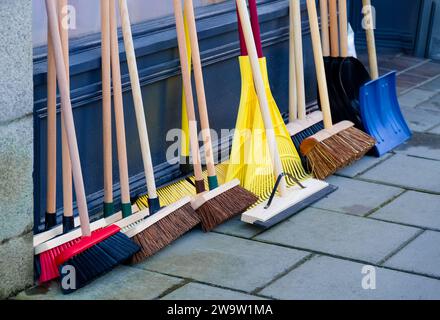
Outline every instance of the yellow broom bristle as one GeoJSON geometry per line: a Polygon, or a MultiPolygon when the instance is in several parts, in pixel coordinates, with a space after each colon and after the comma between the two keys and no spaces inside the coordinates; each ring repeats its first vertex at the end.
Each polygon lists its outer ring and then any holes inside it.
{"type": "Polygon", "coordinates": [[[347,166],[363,157],[376,143],[373,138],[361,131],[353,127],[342,131],[324,140],[313,147],[307,155],[310,166],[315,177],[322,180],[333,174],[337,171],[347,166]]]}
{"type": "Polygon", "coordinates": [[[133,241],[142,249],[131,258],[131,263],[138,263],[153,255],[174,241],[199,224],[200,220],[197,214],[192,208],[190,204],[187,204],[163,218],[133,237],[133,241]]]}

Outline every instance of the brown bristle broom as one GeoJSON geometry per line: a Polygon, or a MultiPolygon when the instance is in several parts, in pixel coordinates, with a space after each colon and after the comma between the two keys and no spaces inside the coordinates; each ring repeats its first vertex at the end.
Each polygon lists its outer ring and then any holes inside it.
{"type": "Polygon", "coordinates": [[[331,115],[322,51],[317,13],[315,0],[307,0],[307,5],[309,17],[316,70],[325,129],[304,140],[301,145],[301,153],[306,156],[313,173],[319,179],[324,179],[342,168],[363,157],[375,144],[375,140],[371,137],[363,132],[355,128],[353,123],[349,121],[342,121],[333,126],[331,115]]]}
{"type": "Polygon", "coordinates": [[[212,151],[212,145],[209,128],[209,124],[201,63],[197,35],[193,4],[192,0],[185,0],[185,13],[187,18],[191,47],[199,109],[202,127],[202,132],[204,141],[210,191],[204,191],[205,186],[202,171],[197,135],[197,123],[195,114],[191,80],[188,63],[188,51],[186,46],[185,35],[184,19],[181,0],[174,0],[174,8],[180,59],[186,103],[186,108],[189,124],[190,142],[195,174],[195,183],[198,194],[194,198],[191,203],[201,219],[202,227],[205,232],[210,231],[220,224],[229,219],[242,213],[251,206],[256,203],[258,199],[255,195],[241,187],[238,180],[234,180],[220,186],[218,186],[212,151]]]}
{"type": "MultiPolygon", "coordinates": [[[[190,197],[185,198],[164,208],[160,208],[160,204],[156,188],[153,165],[151,155],[146,121],[135,53],[127,4],[127,0],[119,0],[119,8],[122,24],[122,30],[131,84],[141,149],[147,185],[150,216],[143,220],[132,225],[128,223],[124,226],[120,225],[125,235],[133,239],[141,248],[139,252],[133,256],[132,263],[139,262],[154,254],[169,244],[200,223],[200,221],[190,203],[190,197]]],[[[115,10],[110,6],[111,12],[115,10]]],[[[111,32],[117,32],[113,28],[111,32]]],[[[112,13],[110,18],[114,19],[112,13]]]]}

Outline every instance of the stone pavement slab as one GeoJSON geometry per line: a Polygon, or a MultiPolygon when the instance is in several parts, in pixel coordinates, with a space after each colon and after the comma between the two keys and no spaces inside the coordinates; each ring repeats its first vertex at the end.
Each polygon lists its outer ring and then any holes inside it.
{"type": "Polygon", "coordinates": [[[426,90],[422,90],[417,88],[410,91],[400,96],[398,99],[401,106],[410,107],[415,107],[424,102],[428,100],[435,95],[435,92],[426,90]]]}
{"type": "Polygon", "coordinates": [[[427,275],[440,278],[440,232],[426,231],[396,254],[389,259],[384,265],[389,267],[427,275]]]}
{"type": "Polygon", "coordinates": [[[417,158],[399,154],[396,155],[378,165],[360,176],[360,178],[366,179],[378,182],[382,182],[399,186],[410,189],[415,189],[421,191],[440,193],[440,162],[435,160],[430,160],[417,158]]]}
{"type": "Polygon", "coordinates": [[[426,158],[431,159],[440,160],[440,135],[431,134],[423,133],[414,133],[413,137],[398,148],[394,150],[396,153],[400,153],[413,156],[426,158]]]}
{"type": "Polygon", "coordinates": [[[257,242],[220,234],[212,233],[204,234],[200,231],[192,231],[170,246],[144,262],[134,267],[195,280],[201,282],[223,287],[249,292],[263,286],[280,274],[284,272],[306,257],[309,253],[302,251],[257,242]]]}
{"type": "MultiPolygon", "coordinates": [[[[439,112],[440,110],[440,94],[435,95],[435,96],[419,105],[421,108],[439,112]]],[[[439,89],[440,91],[440,88],[439,89]]]]}
{"type": "Polygon", "coordinates": [[[440,196],[412,191],[407,191],[396,199],[371,215],[371,217],[382,220],[415,226],[423,228],[440,230],[440,196]]]}
{"type": "Polygon", "coordinates": [[[378,263],[385,258],[418,233],[419,229],[344,214],[331,212],[313,208],[308,208],[296,216],[291,218],[256,237],[257,240],[319,252],[374,263],[378,263]]]}
{"type": "Polygon", "coordinates": [[[257,297],[252,295],[246,294],[239,292],[206,285],[197,283],[188,283],[163,297],[162,300],[263,300],[264,298],[257,297]]]}
{"type": "Polygon", "coordinates": [[[405,106],[401,106],[401,109],[404,116],[411,131],[421,132],[425,132],[440,124],[440,113],[436,111],[431,110],[418,107],[418,108],[409,107],[405,106]]]}
{"type": "Polygon", "coordinates": [[[363,264],[353,262],[324,256],[316,256],[279,279],[260,292],[262,295],[277,299],[329,299],[346,300],[351,299],[358,300],[377,299],[381,300],[396,299],[440,299],[440,281],[406,273],[382,268],[375,268],[376,272],[376,289],[365,290],[362,286],[362,281],[365,274],[362,274],[363,264]]]}
{"type": "Polygon", "coordinates": [[[423,64],[408,71],[408,73],[419,76],[422,76],[430,78],[437,76],[440,74],[440,64],[435,62],[428,62],[423,64]]]}
{"type": "Polygon", "coordinates": [[[352,178],[362,173],[381,162],[387,159],[392,155],[390,154],[386,154],[381,157],[380,158],[371,156],[366,156],[347,167],[337,172],[337,175],[352,178]]]}
{"type": "Polygon", "coordinates": [[[363,216],[369,213],[383,204],[389,201],[404,191],[403,189],[355,180],[336,176],[332,176],[327,181],[331,184],[338,186],[338,190],[325,198],[312,205],[313,207],[323,209],[356,215],[363,216]]]}
{"type": "Polygon", "coordinates": [[[225,234],[230,235],[246,238],[251,238],[261,232],[261,228],[256,227],[256,226],[245,223],[241,221],[239,216],[224,223],[217,227],[214,231],[225,234]]]}
{"type": "Polygon", "coordinates": [[[147,271],[125,266],[120,266],[109,273],[101,277],[84,287],[69,295],[63,295],[60,290],[58,282],[52,282],[50,286],[46,289],[40,287],[28,290],[15,297],[19,300],[115,300],[149,300],[157,298],[168,290],[182,282],[183,280],[176,278],[147,271]]]}
{"type": "Polygon", "coordinates": [[[440,135],[440,125],[436,127],[429,131],[429,133],[440,135]]]}
{"type": "Polygon", "coordinates": [[[435,91],[439,92],[440,90],[440,77],[438,77],[433,80],[428,82],[421,86],[419,88],[423,90],[435,91]]]}

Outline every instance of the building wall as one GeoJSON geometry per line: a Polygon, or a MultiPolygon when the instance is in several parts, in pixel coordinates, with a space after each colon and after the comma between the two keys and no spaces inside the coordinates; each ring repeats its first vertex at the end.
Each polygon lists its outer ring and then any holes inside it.
{"type": "Polygon", "coordinates": [[[33,281],[33,260],[32,239],[33,217],[33,108],[32,53],[32,0],[1,0],[0,5],[0,136],[0,278],[0,298],[5,298],[31,285],[33,281]]]}

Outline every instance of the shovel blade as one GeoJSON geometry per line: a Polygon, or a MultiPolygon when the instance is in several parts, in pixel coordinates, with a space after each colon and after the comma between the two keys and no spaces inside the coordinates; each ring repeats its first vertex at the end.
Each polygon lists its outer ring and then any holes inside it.
{"type": "Polygon", "coordinates": [[[360,88],[360,106],[362,119],[366,132],[376,139],[377,142],[374,148],[375,155],[379,157],[400,145],[411,137],[411,132],[402,114],[400,106],[398,101],[396,89],[396,72],[393,71],[375,80],[369,82],[360,88]]]}

